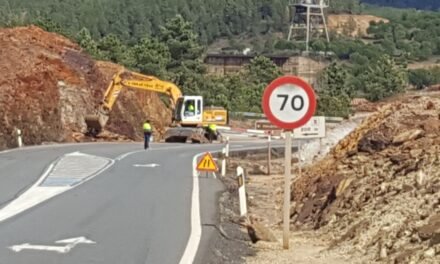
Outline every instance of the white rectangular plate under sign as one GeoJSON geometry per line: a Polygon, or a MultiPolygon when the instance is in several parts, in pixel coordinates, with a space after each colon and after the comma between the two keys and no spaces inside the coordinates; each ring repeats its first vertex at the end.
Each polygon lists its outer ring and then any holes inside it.
{"type": "Polygon", "coordinates": [[[310,121],[303,126],[299,128],[293,130],[293,138],[296,139],[303,139],[320,138],[324,138],[326,134],[325,120],[325,116],[315,116],[310,119],[310,121]]]}

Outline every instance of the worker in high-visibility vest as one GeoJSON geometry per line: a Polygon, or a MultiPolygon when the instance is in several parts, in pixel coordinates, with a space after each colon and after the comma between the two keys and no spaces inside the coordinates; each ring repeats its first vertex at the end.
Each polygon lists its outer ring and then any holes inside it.
{"type": "Polygon", "coordinates": [[[144,139],[144,148],[146,151],[149,147],[149,144],[152,133],[152,127],[150,123],[150,120],[146,120],[143,125],[144,139]]]}
{"type": "Polygon", "coordinates": [[[192,102],[191,101],[187,103],[185,113],[186,116],[194,116],[195,114],[195,108],[192,102]]]}
{"type": "Polygon", "coordinates": [[[216,124],[209,124],[208,126],[209,140],[212,144],[212,142],[215,138],[216,140],[218,135],[217,128],[216,124]]]}

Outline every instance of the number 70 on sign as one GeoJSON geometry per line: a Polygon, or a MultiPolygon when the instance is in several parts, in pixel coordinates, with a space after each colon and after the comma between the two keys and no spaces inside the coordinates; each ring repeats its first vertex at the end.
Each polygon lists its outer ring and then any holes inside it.
{"type": "Polygon", "coordinates": [[[293,76],[285,76],[277,79],[268,86],[264,92],[262,100],[262,104],[264,112],[271,123],[281,128],[291,130],[305,125],[312,117],[316,108],[316,101],[315,94],[311,86],[300,78],[293,76]]]}

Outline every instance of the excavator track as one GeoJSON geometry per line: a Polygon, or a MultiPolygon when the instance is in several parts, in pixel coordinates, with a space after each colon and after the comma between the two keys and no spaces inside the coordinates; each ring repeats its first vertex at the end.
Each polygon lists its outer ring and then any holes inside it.
{"type": "Polygon", "coordinates": [[[195,143],[209,143],[209,140],[206,138],[204,129],[200,128],[175,127],[172,127],[167,130],[164,136],[165,142],[174,143],[184,143],[188,142],[195,143]]]}

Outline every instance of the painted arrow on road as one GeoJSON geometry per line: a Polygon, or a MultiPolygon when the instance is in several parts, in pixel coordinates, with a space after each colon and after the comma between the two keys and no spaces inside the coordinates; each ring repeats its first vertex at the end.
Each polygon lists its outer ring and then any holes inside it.
{"type": "Polygon", "coordinates": [[[95,244],[97,243],[84,237],[75,237],[77,238],[73,238],[56,241],[55,243],[60,244],[67,244],[64,246],[58,246],[36,245],[32,245],[28,243],[26,243],[19,245],[15,245],[8,248],[16,252],[19,252],[26,249],[30,250],[51,251],[57,252],[60,253],[67,253],[77,245],[80,244],[95,244]]]}
{"type": "Polygon", "coordinates": [[[137,167],[150,167],[152,168],[160,166],[161,165],[153,163],[151,164],[135,164],[132,166],[137,167]]]}

